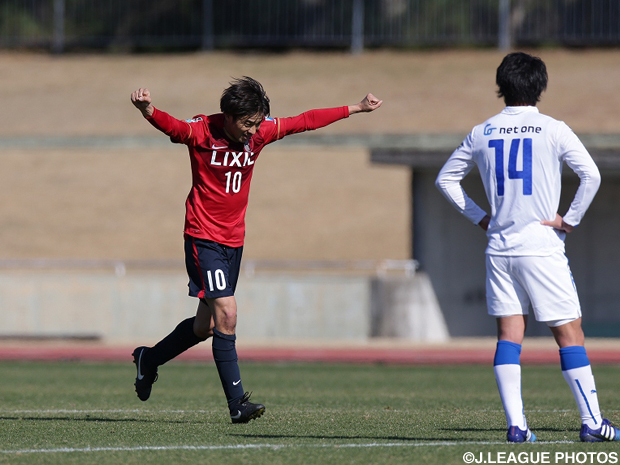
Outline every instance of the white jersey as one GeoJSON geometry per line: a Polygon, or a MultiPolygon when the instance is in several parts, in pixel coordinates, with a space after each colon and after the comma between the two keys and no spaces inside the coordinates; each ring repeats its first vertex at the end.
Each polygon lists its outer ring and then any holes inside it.
{"type": "Polygon", "coordinates": [[[487,254],[521,256],[546,256],[564,248],[564,234],[548,226],[541,225],[541,220],[554,220],[560,201],[562,163],[566,163],[580,177],[580,184],[564,220],[568,225],[577,226],[580,222],[600,186],[600,174],[593,160],[579,139],[566,124],[542,114],[533,106],[507,107],[499,114],[476,126],[449,158],[437,177],[436,186],[453,205],[474,224],[478,224],[487,213],[469,198],[459,183],[474,166],[478,167],[492,211],[489,227],[487,231],[488,241],[487,254]]]}

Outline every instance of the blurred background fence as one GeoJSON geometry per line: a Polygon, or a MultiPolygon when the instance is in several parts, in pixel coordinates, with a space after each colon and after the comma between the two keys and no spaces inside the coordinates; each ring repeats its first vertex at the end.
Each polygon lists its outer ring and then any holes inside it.
{"type": "Polygon", "coordinates": [[[248,48],[339,48],[359,52],[368,47],[489,46],[503,48],[538,45],[603,46],[620,44],[620,2],[616,0],[108,0],[104,2],[95,0],[0,0],[0,48],[43,48],[57,52],[90,49],[100,49],[113,51],[166,50],[173,49],[201,50],[248,48]]]}

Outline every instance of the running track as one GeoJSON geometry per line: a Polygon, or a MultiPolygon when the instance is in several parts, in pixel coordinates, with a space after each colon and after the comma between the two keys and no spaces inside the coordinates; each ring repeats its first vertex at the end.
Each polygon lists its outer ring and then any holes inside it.
{"type": "MultiPolygon", "coordinates": [[[[482,347],[459,347],[458,343],[451,343],[447,345],[438,345],[403,347],[342,346],[338,347],[318,347],[321,343],[317,341],[317,348],[306,344],[302,347],[282,346],[273,347],[257,346],[242,346],[238,348],[239,361],[272,362],[282,361],[291,362],[363,363],[375,363],[413,365],[479,364],[492,364],[494,353],[494,344],[482,344],[482,347]]],[[[41,361],[57,361],[61,360],[127,362],[132,360],[131,354],[135,346],[110,346],[95,344],[49,344],[39,343],[21,344],[0,344],[0,360],[41,361]]],[[[558,349],[548,344],[543,347],[529,347],[525,343],[520,360],[525,364],[559,364],[558,349]]],[[[620,346],[616,343],[598,344],[593,348],[588,348],[589,359],[594,364],[620,364],[620,346]]],[[[192,361],[212,361],[210,345],[201,345],[190,350],[178,357],[179,360],[192,361]]]]}

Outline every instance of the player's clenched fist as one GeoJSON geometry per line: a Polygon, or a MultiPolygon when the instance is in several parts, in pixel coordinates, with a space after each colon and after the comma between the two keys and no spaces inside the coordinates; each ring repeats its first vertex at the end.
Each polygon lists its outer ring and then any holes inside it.
{"type": "Polygon", "coordinates": [[[361,103],[362,109],[363,107],[362,111],[369,112],[374,110],[378,108],[382,105],[383,101],[376,98],[373,94],[369,93],[362,101],[361,103]]]}
{"type": "Polygon", "coordinates": [[[135,107],[139,109],[145,116],[151,116],[153,112],[153,107],[151,104],[152,101],[150,91],[145,88],[140,88],[131,94],[131,100],[135,107]]]}
{"type": "Polygon", "coordinates": [[[360,112],[369,112],[373,111],[378,108],[382,105],[383,101],[376,98],[373,94],[369,93],[359,104],[355,105],[349,106],[349,113],[352,114],[360,112]]]}

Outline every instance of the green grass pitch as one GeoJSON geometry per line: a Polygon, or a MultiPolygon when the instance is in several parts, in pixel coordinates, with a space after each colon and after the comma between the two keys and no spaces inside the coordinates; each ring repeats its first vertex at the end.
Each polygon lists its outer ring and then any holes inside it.
{"type": "MultiPolygon", "coordinates": [[[[583,444],[578,442],[579,417],[574,402],[558,366],[523,366],[524,401],[529,422],[540,443],[515,445],[505,444],[505,421],[495,384],[492,367],[471,365],[420,367],[380,365],[241,363],[244,387],[254,391],[253,400],[268,406],[264,417],[245,425],[231,425],[219,380],[213,365],[173,362],[161,368],[151,399],[143,404],[133,392],[134,364],[62,362],[1,362],[0,367],[0,463],[33,464],[174,464],[178,463],[275,464],[464,464],[464,454],[472,452],[476,461],[503,463],[579,463],[618,463],[620,448],[617,443],[583,444]],[[573,461],[556,461],[556,454],[572,454],[573,461]]],[[[620,418],[617,399],[620,366],[594,366],[600,402],[607,417],[618,425],[620,418]]]]}

